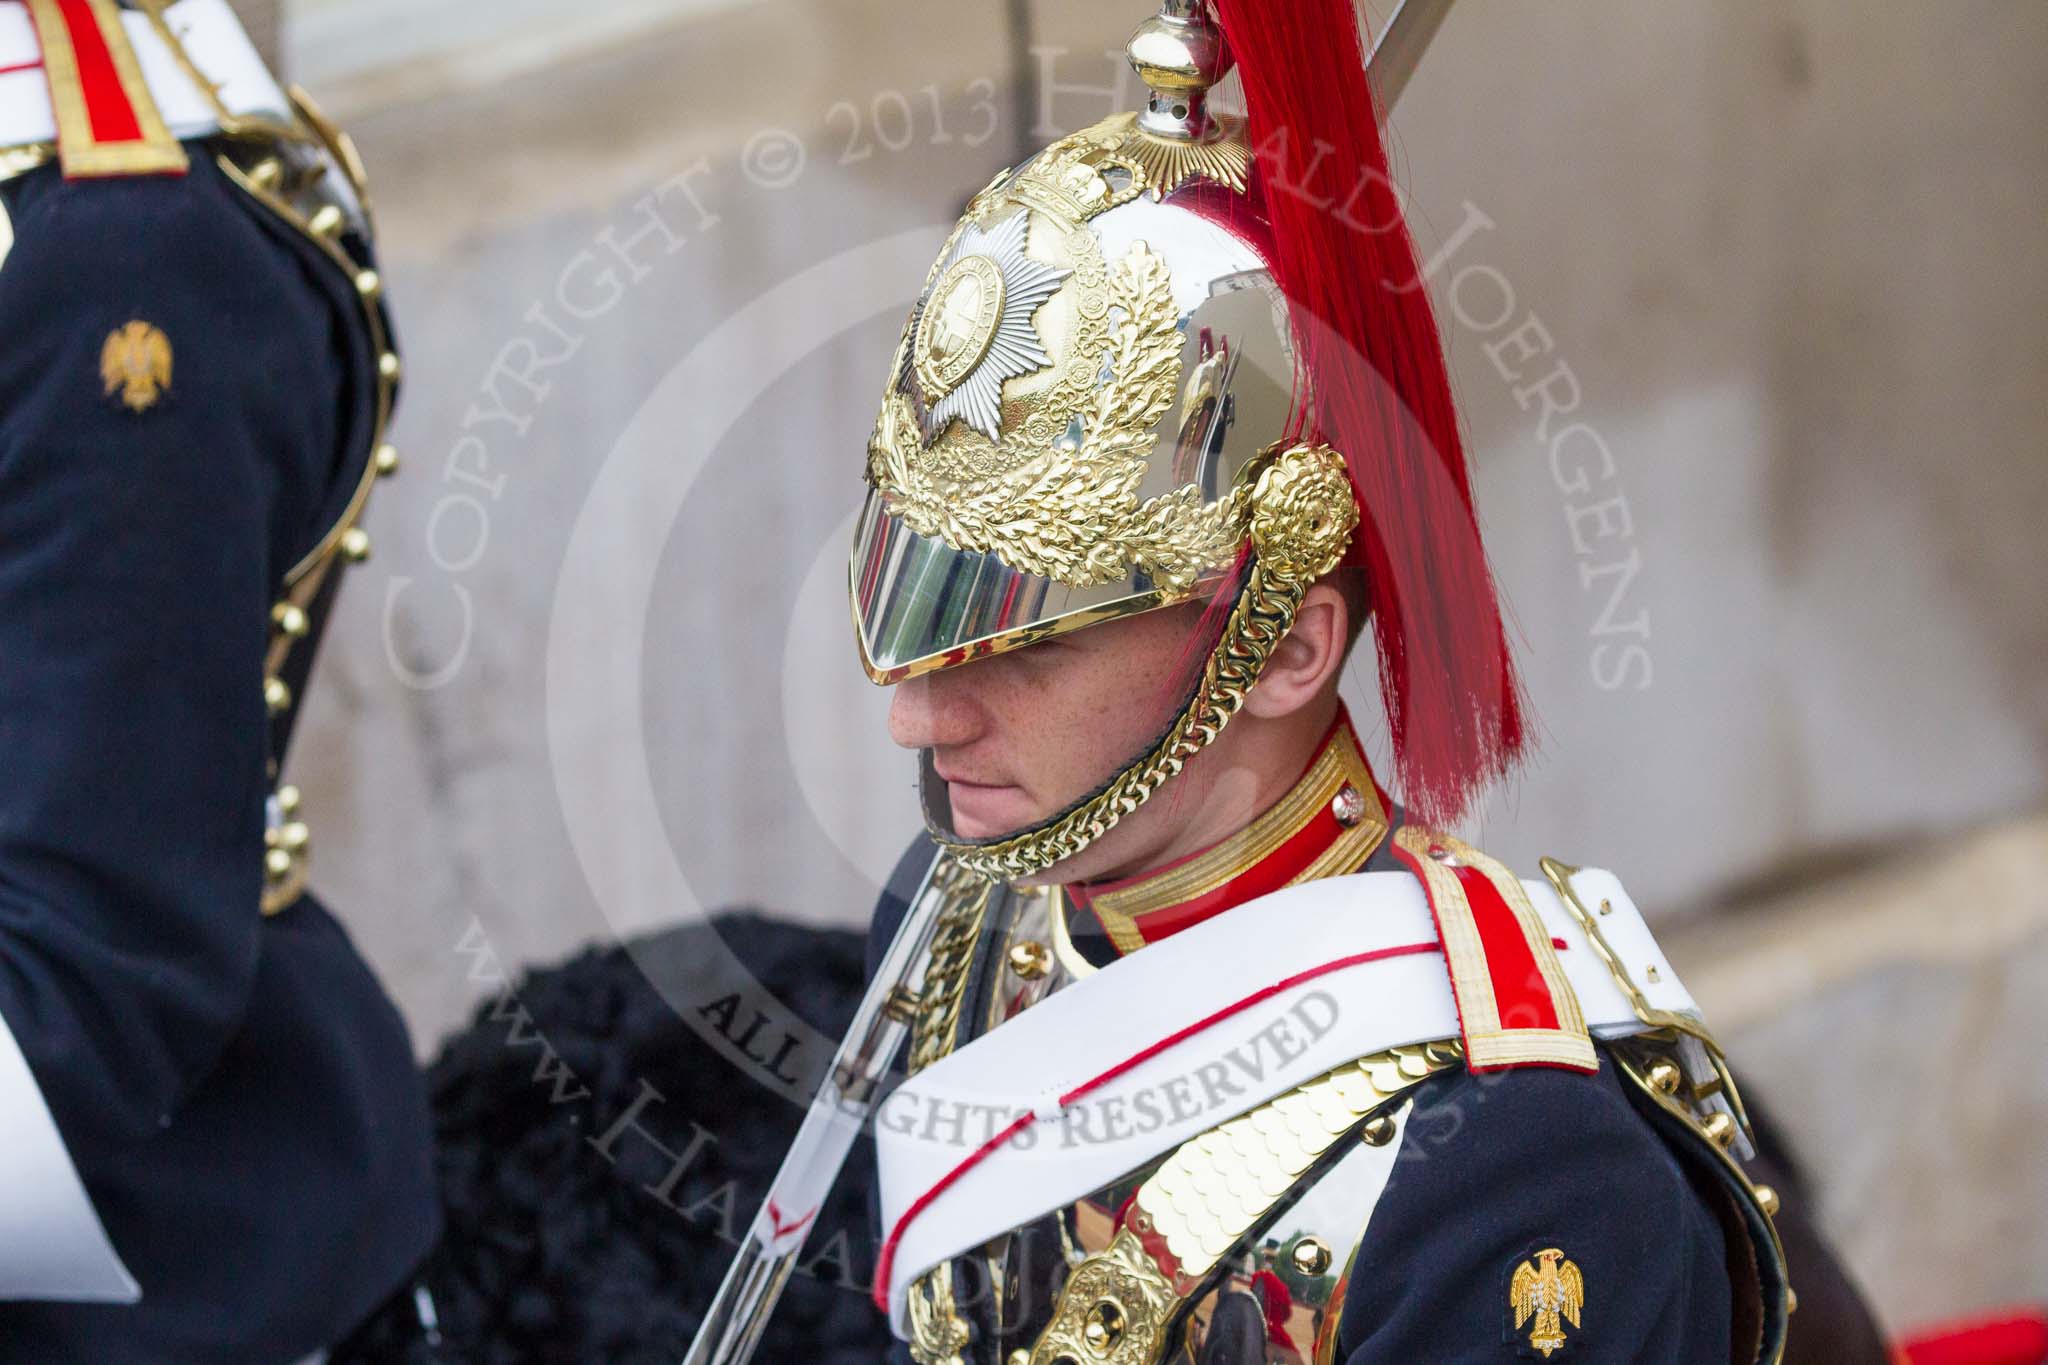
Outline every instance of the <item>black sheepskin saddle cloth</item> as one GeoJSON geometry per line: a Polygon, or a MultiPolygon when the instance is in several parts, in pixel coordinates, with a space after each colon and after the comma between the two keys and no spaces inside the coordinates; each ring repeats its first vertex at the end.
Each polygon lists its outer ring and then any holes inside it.
{"type": "MultiPolygon", "coordinates": [[[[479,933],[466,946],[490,995],[427,1070],[436,1127],[445,1237],[417,1278],[329,1357],[333,1365],[529,1365],[677,1365],[802,1119],[801,1108],[711,1044],[649,980],[671,967],[724,958],[710,934],[742,962],[753,979],[829,1040],[841,1036],[862,994],[862,937],[741,913],[608,948],[514,979],[497,972],[479,933]]],[[[756,1358],[760,1361],[868,1365],[888,1355],[888,1327],[866,1298],[874,1251],[867,1211],[874,1166],[872,1145],[862,1138],[824,1209],[756,1358]]],[[[754,1038],[748,1048],[772,1065],[775,1051],[754,1038]]],[[[731,1036],[745,1021],[712,1017],[731,1036]]],[[[716,1001],[699,983],[691,998],[716,1001]]]]}

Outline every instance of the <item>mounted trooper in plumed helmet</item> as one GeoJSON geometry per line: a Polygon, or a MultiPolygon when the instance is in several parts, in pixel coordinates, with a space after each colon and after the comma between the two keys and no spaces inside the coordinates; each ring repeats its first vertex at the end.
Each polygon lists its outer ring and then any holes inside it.
{"type": "MultiPolygon", "coordinates": [[[[1387,166],[1354,18],[1346,0],[1213,0],[1170,0],[1129,45],[1149,103],[1056,142],[976,194],[924,283],[888,373],[850,569],[855,628],[870,677],[895,686],[893,737],[920,751],[928,833],[907,855],[875,921],[874,989],[824,1100],[840,1116],[864,1113],[903,1030],[910,1076],[873,1110],[882,1184],[875,1296],[919,1365],[1121,1365],[1541,1358],[1777,1360],[1790,1303],[1770,1192],[1743,1174],[1747,1122],[1718,1046],[1615,877],[1549,860],[1530,882],[1445,830],[1525,746],[1520,697],[1478,535],[1441,345],[1387,166]],[[1403,807],[1374,778],[1336,691],[1345,653],[1370,618],[1403,807]],[[1205,97],[1235,59],[1248,117],[1221,117],[1205,97]]],[[[691,1360],[744,1359],[748,1300],[759,1309],[818,1195],[833,1121],[813,1115],[691,1360]]],[[[1372,73],[1390,100],[1444,5],[1400,9],[1372,73]]]]}

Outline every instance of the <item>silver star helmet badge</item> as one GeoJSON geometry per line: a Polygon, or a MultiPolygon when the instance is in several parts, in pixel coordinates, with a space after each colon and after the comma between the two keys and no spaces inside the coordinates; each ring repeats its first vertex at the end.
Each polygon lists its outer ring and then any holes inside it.
{"type": "Polygon", "coordinates": [[[969,224],[947,255],[916,320],[910,365],[926,408],[924,429],[929,440],[956,417],[994,441],[999,439],[1002,383],[1034,372],[1053,364],[1032,321],[1033,315],[1072,272],[1032,260],[1024,251],[1029,214],[1021,209],[988,232],[969,224]]]}

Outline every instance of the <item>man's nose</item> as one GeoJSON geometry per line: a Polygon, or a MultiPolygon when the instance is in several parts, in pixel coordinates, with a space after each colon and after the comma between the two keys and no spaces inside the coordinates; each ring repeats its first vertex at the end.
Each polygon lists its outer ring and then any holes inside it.
{"type": "Polygon", "coordinates": [[[889,714],[889,729],[892,740],[900,746],[911,749],[952,747],[973,741],[982,730],[979,710],[965,690],[944,674],[925,674],[896,684],[889,714]]]}

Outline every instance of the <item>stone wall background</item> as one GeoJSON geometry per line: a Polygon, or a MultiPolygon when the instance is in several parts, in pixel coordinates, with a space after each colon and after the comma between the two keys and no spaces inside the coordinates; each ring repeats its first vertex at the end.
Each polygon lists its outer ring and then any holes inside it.
{"type": "MultiPolygon", "coordinates": [[[[1769,7],[1468,3],[1453,13],[1392,127],[1424,254],[1449,249],[1437,281],[1497,570],[1515,612],[1545,754],[1470,832],[1523,867],[1543,853],[1615,867],[1662,926],[1740,1065],[1800,1138],[1846,1251],[1892,1323],[2048,1293],[2040,994],[2048,947],[2048,693],[2043,693],[2048,315],[2048,9],[2024,0],[1933,7],[1799,0],[1769,7]],[[1564,365],[1612,472],[1569,445],[1552,465],[1531,386],[1564,365]],[[1548,340],[1532,360],[1493,347],[1519,328],[1548,340]]],[[[578,945],[737,903],[820,922],[857,923],[915,822],[909,769],[880,732],[886,697],[861,680],[845,626],[841,560],[874,402],[903,309],[963,198],[1022,148],[1130,102],[1105,90],[1023,93],[1010,8],[919,0],[587,5],[572,28],[550,7],[434,0],[398,24],[375,3],[286,0],[279,34],[287,64],[355,134],[371,168],[409,376],[396,436],[407,463],[369,513],[379,552],[345,593],[291,763],[316,833],[315,879],[397,995],[424,1052],[482,994],[456,944],[481,931],[504,962],[555,960],[578,945]]],[[[1136,9],[1040,0],[1021,74],[1105,88],[1136,9]]]]}

